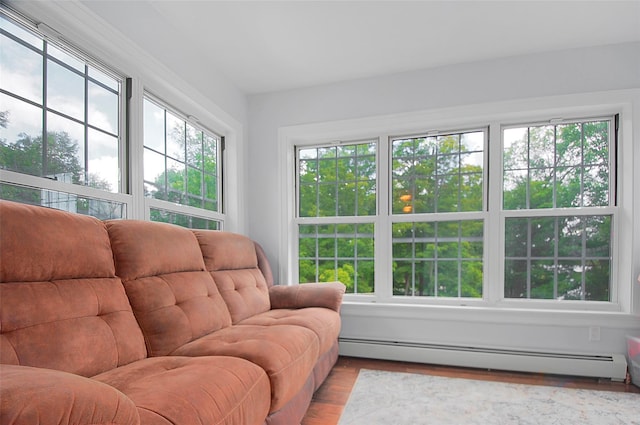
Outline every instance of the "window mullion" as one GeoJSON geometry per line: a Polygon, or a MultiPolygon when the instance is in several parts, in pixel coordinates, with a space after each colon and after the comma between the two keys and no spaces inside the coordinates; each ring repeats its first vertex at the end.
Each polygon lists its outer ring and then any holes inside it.
{"type": "Polygon", "coordinates": [[[485,169],[484,173],[486,185],[487,201],[484,220],[485,228],[483,240],[484,288],[484,299],[493,304],[504,298],[504,258],[504,232],[505,218],[502,206],[503,202],[502,194],[503,182],[503,143],[501,135],[502,130],[500,122],[491,122],[488,127],[488,136],[485,143],[485,169]]]}
{"type": "Polygon", "coordinates": [[[48,119],[47,113],[48,107],[48,95],[47,97],[48,88],[47,79],[48,71],[47,48],[49,43],[43,41],[43,50],[42,54],[43,62],[42,87],[42,114],[43,118],[42,133],[42,177],[44,177],[48,174],[47,169],[47,162],[48,139],[47,135],[48,119]]]}
{"type": "Polygon", "coordinates": [[[377,171],[377,214],[374,228],[375,288],[375,296],[382,302],[391,300],[393,295],[393,277],[391,264],[392,252],[392,228],[391,211],[392,199],[391,180],[390,175],[391,171],[391,139],[389,135],[385,134],[379,134],[377,142],[377,153],[376,157],[377,163],[376,167],[377,171]]]}

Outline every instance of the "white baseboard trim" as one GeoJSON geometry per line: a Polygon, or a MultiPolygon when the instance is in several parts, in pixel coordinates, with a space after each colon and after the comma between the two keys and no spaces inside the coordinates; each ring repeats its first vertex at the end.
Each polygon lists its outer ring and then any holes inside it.
{"type": "Polygon", "coordinates": [[[627,363],[624,355],[614,354],[592,355],[566,353],[552,353],[471,347],[452,346],[372,340],[340,338],[340,354],[347,356],[443,365],[500,370],[603,378],[619,381],[625,380],[627,372],[627,363]]]}

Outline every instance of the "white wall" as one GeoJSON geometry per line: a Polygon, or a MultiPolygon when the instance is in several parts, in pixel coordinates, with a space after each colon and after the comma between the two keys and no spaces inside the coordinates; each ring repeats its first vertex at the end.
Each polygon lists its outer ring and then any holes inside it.
{"type": "MultiPolygon", "coordinates": [[[[277,93],[258,95],[249,97],[249,154],[247,158],[248,182],[249,235],[263,245],[272,264],[277,282],[283,265],[280,257],[282,238],[281,214],[287,207],[281,203],[283,186],[281,179],[278,132],[284,127],[397,114],[543,97],[640,88],[640,43],[624,44],[571,50],[471,63],[277,93]]],[[[455,307],[401,306],[346,303],[343,309],[343,337],[363,338],[465,345],[471,343],[487,346],[585,353],[624,353],[626,334],[640,335],[640,318],[627,314],[538,312],[513,310],[507,311],[455,307]],[[589,332],[592,327],[600,329],[600,341],[589,341],[589,332]]],[[[640,261],[634,259],[630,267],[620,273],[625,280],[640,272],[640,261]]],[[[635,156],[640,154],[638,145],[640,114],[634,110],[635,156]]],[[[639,222],[636,218],[633,244],[636,258],[640,252],[639,222]]],[[[640,305],[640,289],[634,288],[636,316],[640,305]]]]}

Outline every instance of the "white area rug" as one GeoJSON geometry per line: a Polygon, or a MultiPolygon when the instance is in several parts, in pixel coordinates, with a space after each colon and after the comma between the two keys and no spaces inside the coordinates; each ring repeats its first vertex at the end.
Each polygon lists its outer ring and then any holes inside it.
{"type": "Polygon", "coordinates": [[[366,370],[361,370],[338,425],[415,425],[419,424],[440,425],[570,425],[640,425],[640,394],[585,390],[556,387],[526,385],[442,377],[416,374],[366,370]]]}

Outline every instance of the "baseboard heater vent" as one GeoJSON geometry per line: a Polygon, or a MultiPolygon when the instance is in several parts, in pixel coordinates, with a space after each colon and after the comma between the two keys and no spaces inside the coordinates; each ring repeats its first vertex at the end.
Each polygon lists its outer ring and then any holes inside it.
{"type": "Polygon", "coordinates": [[[619,354],[595,355],[525,351],[445,345],[362,339],[340,338],[340,354],[346,356],[392,360],[475,368],[579,376],[611,379],[615,381],[622,381],[626,378],[627,366],[625,357],[619,354]]]}

